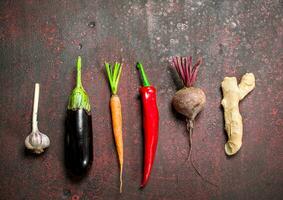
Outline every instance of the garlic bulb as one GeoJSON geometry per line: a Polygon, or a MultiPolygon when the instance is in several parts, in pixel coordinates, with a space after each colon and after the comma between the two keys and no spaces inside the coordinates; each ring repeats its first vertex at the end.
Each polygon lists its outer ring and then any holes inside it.
{"type": "Polygon", "coordinates": [[[44,150],[44,148],[46,148],[50,145],[50,141],[48,137],[49,136],[47,136],[39,131],[35,132],[33,132],[29,135],[26,137],[25,141],[25,145],[28,149],[32,150],[36,153],[39,154],[43,152],[44,150]]]}
{"type": "Polygon", "coordinates": [[[48,136],[40,132],[38,128],[38,124],[37,117],[38,111],[39,93],[39,84],[37,83],[35,84],[34,101],[33,109],[32,126],[32,132],[27,136],[25,140],[25,144],[26,148],[31,150],[35,153],[39,154],[43,152],[45,148],[49,147],[50,143],[48,136]]]}

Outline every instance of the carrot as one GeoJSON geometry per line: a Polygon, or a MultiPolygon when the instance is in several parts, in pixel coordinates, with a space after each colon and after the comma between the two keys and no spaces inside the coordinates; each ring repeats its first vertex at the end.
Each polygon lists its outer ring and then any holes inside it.
{"type": "Polygon", "coordinates": [[[112,95],[110,99],[110,107],[112,119],[112,125],[114,137],[116,145],[116,149],[118,154],[118,158],[120,167],[120,193],[122,193],[122,186],[123,166],[123,148],[122,127],[122,114],[120,98],[118,97],[117,92],[119,80],[121,73],[122,67],[120,63],[115,63],[114,68],[111,67],[109,63],[105,63],[105,66],[111,90],[112,95]]]}
{"type": "Polygon", "coordinates": [[[122,129],[122,118],[121,105],[120,98],[116,95],[112,95],[112,96],[110,100],[110,105],[112,117],[112,122],[113,130],[116,146],[117,151],[119,160],[120,168],[120,192],[122,192],[122,178],[123,160],[123,148],[122,129]]]}

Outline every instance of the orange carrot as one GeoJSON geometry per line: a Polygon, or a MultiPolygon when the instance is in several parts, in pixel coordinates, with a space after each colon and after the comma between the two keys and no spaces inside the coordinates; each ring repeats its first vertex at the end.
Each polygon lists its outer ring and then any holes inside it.
{"type": "Polygon", "coordinates": [[[122,193],[122,184],[123,164],[123,148],[122,127],[122,115],[120,98],[118,97],[117,92],[119,80],[121,73],[122,67],[120,63],[115,63],[114,68],[111,68],[110,64],[106,63],[105,64],[105,65],[110,85],[112,94],[110,101],[110,106],[112,118],[112,125],[114,137],[116,145],[116,150],[117,150],[120,168],[120,193],[122,193]]]}
{"type": "Polygon", "coordinates": [[[117,151],[119,160],[120,168],[120,192],[122,192],[122,178],[123,160],[123,148],[122,129],[122,118],[121,105],[119,97],[116,95],[112,95],[111,99],[110,100],[110,105],[112,117],[112,122],[113,130],[116,146],[117,151]]]}

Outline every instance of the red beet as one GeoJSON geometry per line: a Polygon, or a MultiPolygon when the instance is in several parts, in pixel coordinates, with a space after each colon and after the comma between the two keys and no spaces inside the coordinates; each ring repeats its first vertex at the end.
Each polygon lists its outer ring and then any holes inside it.
{"type": "Polygon", "coordinates": [[[200,65],[202,60],[200,58],[195,65],[192,65],[192,57],[173,57],[173,64],[177,71],[179,76],[183,80],[184,87],[175,93],[172,102],[173,106],[177,112],[185,116],[187,123],[187,128],[189,135],[189,139],[190,145],[189,154],[188,158],[196,171],[205,181],[210,182],[203,178],[200,173],[195,166],[191,158],[192,144],[192,140],[193,128],[195,117],[203,110],[206,101],[206,97],[204,91],[199,88],[193,87],[196,80],[198,69],[200,65]]]}

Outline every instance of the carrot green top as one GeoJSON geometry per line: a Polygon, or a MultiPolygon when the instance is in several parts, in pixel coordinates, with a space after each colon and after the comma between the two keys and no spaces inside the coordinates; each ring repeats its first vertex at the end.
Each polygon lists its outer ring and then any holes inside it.
{"type": "Polygon", "coordinates": [[[82,85],[81,78],[81,58],[79,55],[77,62],[77,75],[76,86],[72,91],[71,96],[70,94],[68,108],[70,110],[84,109],[89,112],[90,112],[91,108],[90,107],[89,98],[87,94],[82,85]]]}
{"type": "Polygon", "coordinates": [[[109,82],[112,94],[114,95],[117,94],[118,86],[121,73],[122,69],[122,64],[115,62],[114,68],[113,66],[112,68],[110,64],[105,62],[105,66],[109,82]]]}

